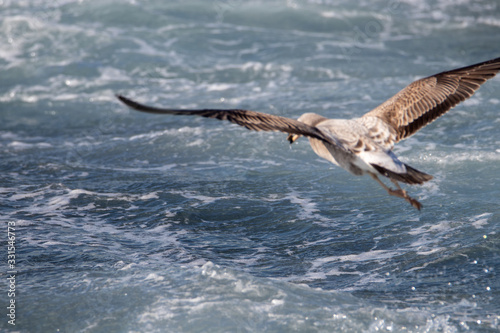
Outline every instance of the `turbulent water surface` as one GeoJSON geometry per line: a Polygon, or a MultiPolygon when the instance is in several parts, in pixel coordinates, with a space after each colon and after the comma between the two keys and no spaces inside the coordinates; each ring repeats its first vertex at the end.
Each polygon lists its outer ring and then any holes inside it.
{"type": "Polygon", "coordinates": [[[497,1],[399,0],[358,1],[318,0],[110,1],[16,1],[4,0],[0,2],[0,198],[2,229],[1,312],[0,331],[34,332],[496,332],[500,317],[500,77],[487,82],[475,96],[394,149],[403,161],[436,177],[422,186],[404,187],[425,205],[421,213],[399,198],[391,197],[369,177],[355,177],[315,156],[304,138],[290,148],[284,133],[253,132],[211,119],[151,115],[130,111],[115,99],[116,92],[149,104],[187,108],[246,108],[294,118],[307,111],[340,118],[360,116],[418,78],[500,56],[500,6],[497,1]],[[9,244],[15,247],[15,266],[7,266],[9,244]],[[15,271],[15,296],[9,294],[11,270],[15,271]],[[15,322],[8,317],[10,301],[15,300],[15,322]],[[15,228],[15,241],[8,243],[8,225],[15,228]]]}

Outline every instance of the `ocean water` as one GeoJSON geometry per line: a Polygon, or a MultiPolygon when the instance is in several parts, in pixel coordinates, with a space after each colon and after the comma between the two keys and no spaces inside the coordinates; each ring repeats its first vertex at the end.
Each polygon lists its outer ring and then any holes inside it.
{"type": "Polygon", "coordinates": [[[500,4],[496,1],[405,0],[345,1],[332,0],[96,1],[0,1],[0,203],[1,237],[0,332],[498,332],[500,315],[500,77],[487,82],[475,96],[394,149],[403,161],[436,177],[425,186],[404,187],[425,205],[420,213],[401,199],[391,197],[368,177],[355,177],[317,157],[304,139],[290,147],[283,133],[250,132],[238,126],[209,119],[143,114],[129,110],[114,98],[116,92],[149,104],[187,108],[245,108],[295,118],[305,112],[316,112],[329,117],[348,118],[362,115],[420,77],[500,56],[500,4]]]}

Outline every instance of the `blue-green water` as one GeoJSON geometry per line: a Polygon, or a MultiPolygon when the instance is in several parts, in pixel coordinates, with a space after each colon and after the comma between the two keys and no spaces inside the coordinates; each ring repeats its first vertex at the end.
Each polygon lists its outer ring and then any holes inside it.
{"type": "Polygon", "coordinates": [[[0,172],[1,242],[0,327],[1,331],[46,332],[496,332],[500,319],[500,77],[487,82],[475,96],[398,146],[395,151],[403,161],[436,177],[425,185],[405,188],[425,205],[421,213],[387,193],[368,177],[355,177],[317,157],[304,139],[290,149],[285,134],[252,132],[231,124],[200,118],[158,116],[133,112],[117,102],[113,94],[121,93],[146,103],[179,107],[246,108],[294,118],[307,111],[331,117],[353,117],[362,115],[417,78],[500,56],[500,4],[495,1],[249,1],[227,0],[203,1],[5,1],[0,1],[0,172]],[[9,297],[8,224],[15,225],[15,296],[9,297]],[[15,299],[15,327],[9,323],[7,306],[15,299]]]}

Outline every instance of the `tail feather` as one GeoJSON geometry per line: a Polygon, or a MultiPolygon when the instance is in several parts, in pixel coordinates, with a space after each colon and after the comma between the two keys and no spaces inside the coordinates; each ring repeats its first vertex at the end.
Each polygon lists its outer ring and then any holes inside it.
{"type": "Polygon", "coordinates": [[[417,170],[411,167],[406,164],[404,164],[406,168],[407,172],[403,174],[396,173],[380,166],[375,164],[371,164],[379,173],[391,179],[401,182],[413,185],[416,184],[422,184],[427,181],[431,180],[434,177],[432,176],[417,170]]]}

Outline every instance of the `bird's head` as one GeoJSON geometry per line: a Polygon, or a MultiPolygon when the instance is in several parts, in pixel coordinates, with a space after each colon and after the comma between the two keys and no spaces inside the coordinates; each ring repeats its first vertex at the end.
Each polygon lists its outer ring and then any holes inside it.
{"type": "MultiPolygon", "coordinates": [[[[306,113],[302,115],[297,119],[297,120],[307,125],[311,126],[315,126],[319,123],[325,120],[327,120],[328,119],[324,117],[314,113],[306,113]]],[[[287,138],[291,145],[293,143],[303,135],[298,134],[290,133],[287,138]]]]}
{"type": "Polygon", "coordinates": [[[301,135],[297,134],[289,134],[287,138],[287,140],[291,143],[289,144],[293,144],[296,140],[300,138],[301,135]]]}

